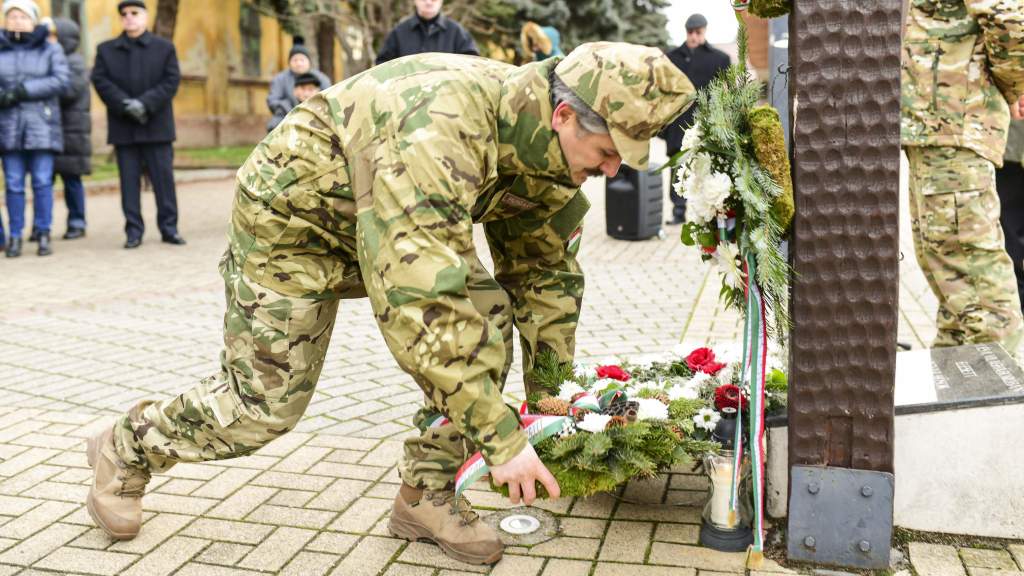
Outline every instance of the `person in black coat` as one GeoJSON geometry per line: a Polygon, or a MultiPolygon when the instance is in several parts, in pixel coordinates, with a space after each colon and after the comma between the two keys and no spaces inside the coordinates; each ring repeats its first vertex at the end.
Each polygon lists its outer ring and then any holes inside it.
{"type": "Polygon", "coordinates": [[[428,52],[438,52],[474,55],[478,56],[479,52],[472,37],[460,24],[445,17],[441,12],[443,0],[415,0],[416,13],[400,22],[388,35],[376,59],[377,65],[399,57],[428,52]]]}
{"type": "Polygon", "coordinates": [[[91,97],[84,59],[78,49],[80,41],[80,29],[74,21],[66,18],[55,18],[54,23],[56,34],[55,41],[59,42],[67,58],[70,74],[70,80],[60,98],[64,145],[64,151],[55,157],[54,172],[61,177],[64,185],[64,196],[68,211],[67,228],[63,238],[68,240],[83,237],[86,231],[85,208],[85,192],[81,176],[91,174],[91,122],[90,113],[91,97]]]}
{"type": "Polygon", "coordinates": [[[121,186],[122,206],[126,219],[126,248],[136,248],[141,244],[144,228],[140,204],[140,187],[143,163],[150,177],[157,203],[157,223],[163,242],[178,245],[186,244],[177,229],[177,206],[173,172],[173,142],[176,138],[172,101],[180,82],[180,73],[175,48],[169,41],[153,35],[146,30],[148,15],[143,0],[124,0],[117,4],[124,32],[116,38],[99,44],[91,78],[95,88],[108,110],[108,143],[115,147],[121,186]]]}
{"type": "MultiPolygon", "coordinates": [[[[687,38],[684,44],[667,53],[668,58],[688,77],[696,89],[700,90],[707,86],[716,75],[731,65],[731,59],[726,53],[711,46],[705,40],[707,21],[702,14],[693,14],[686,21],[687,38]]],[[[678,118],[663,129],[661,137],[665,139],[669,156],[680,151],[685,130],[692,125],[695,105],[686,111],[678,118]]],[[[673,185],[670,189],[670,195],[673,205],[673,217],[667,224],[681,224],[685,219],[686,199],[675,193],[673,185]]],[[[675,183],[677,171],[673,169],[670,182],[675,183]]]]}

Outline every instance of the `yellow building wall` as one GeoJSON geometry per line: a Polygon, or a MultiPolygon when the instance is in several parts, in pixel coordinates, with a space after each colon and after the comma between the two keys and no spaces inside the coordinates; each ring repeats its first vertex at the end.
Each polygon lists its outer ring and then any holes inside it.
{"type": "MultiPolygon", "coordinates": [[[[242,41],[240,25],[241,0],[180,0],[174,39],[183,80],[174,101],[179,146],[209,146],[254,143],[265,133],[264,126],[270,115],[265,104],[271,78],[287,66],[287,54],[292,44],[291,36],[282,31],[276,18],[260,15],[260,75],[256,78],[244,76],[242,41]]],[[[82,48],[89,69],[93,65],[97,44],[116,37],[122,32],[117,7],[119,0],[89,0],[82,5],[83,15],[82,48]]],[[[94,145],[103,146],[106,140],[106,107],[93,92],[94,145]]],[[[146,0],[152,30],[159,0],[146,0]]],[[[52,13],[50,0],[37,0],[44,16],[52,13]]],[[[336,68],[341,61],[342,51],[336,40],[334,49],[336,68]]]]}

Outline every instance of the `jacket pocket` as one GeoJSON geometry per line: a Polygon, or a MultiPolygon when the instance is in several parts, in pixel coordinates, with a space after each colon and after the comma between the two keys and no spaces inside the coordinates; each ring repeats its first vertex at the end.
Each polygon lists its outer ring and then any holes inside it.
{"type": "Polygon", "coordinates": [[[968,77],[967,70],[973,51],[973,36],[906,42],[906,56],[903,72],[903,111],[920,124],[926,134],[944,134],[955,135],[963,133],[968,92],[968,77]]]}

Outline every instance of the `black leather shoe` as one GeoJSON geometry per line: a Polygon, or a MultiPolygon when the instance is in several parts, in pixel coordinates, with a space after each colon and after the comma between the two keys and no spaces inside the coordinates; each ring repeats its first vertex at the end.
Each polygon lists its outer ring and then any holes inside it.
{"type": "Polygon", "coordinates": [[[84,228],[69,227],[65,234],[61,237],[65,240],[71,240],[81,238],[85,236],[86,232],[84,228]]]}
{"type": "Polygon", "coordinates": [[[176,233],[169,236],[162,236],[162,242],[174,245],[185,245],[186,243],[185,239],[176,233]]]}
{"type": "Polygon", "coordinates": [[[134,249],[140,246],[142,242],[142,238],[128,238],[125,243],[124,246],[125,249],[134,249]]]}
{"type": "Polygon", "coordinates": [[[10,258],[19,257],[22,251],[22,246],[23,240],[19,237],[15,238],[11,238],[8,243],[5,253],[6,257],[10,258]]]}
{"type": "Polygon", "coordinates": [[[39,231],[34,228],[33,228],[31,233],[28,239],[29,242],[37,242],[39,238],[40,234],[39,231]]]}
{"type": "Polygon", "coordinates": [[[49,232],[39,233],[37,256],[47,256],[53,253],[51,246],[51,238],[49,232]]]}

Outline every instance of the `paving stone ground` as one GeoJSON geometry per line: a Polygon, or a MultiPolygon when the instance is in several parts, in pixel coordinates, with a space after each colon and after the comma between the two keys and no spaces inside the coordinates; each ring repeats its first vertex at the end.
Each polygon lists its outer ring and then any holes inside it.
{"type": "MultiPolygon", "coordinates": [[[[75,242],[57,242],[53,257],[0,260],[0,280],[7,298],[0,312],[0,565],[0,574],[244,575],[273,573],[303,575],[446,575],[488,573],[495,575],[698,576],[743,572],[743,555],[719,553],[696,546],[702,481],[685,469],[627,488],[623,495],[549,501],[538,504],[560,517],[561,534],[533,548],[513,547],[493,570],[447,560],[434,546],[391,539],[384,524],[398,481],[394,466],[421,393],[392,362],[364,301],[344,302],[315,399],[297,430],[248,457],[228,461],[181,465],[153,478],[144,501],[145,525],[137,539],[115,544],[93,525],[83,505],[91,475],[84,456],[84,439],[140,399],[172,395],[217,370],[224,293],[215,267],[222,250],[232,189],[230,180],[184,184],[178,190],[185,247],[164,246],[151,231],[140,250],[123,251],[122,219],[116,195],[89,197],[89,237],[75,242]]],[[[677,343],[720,345],[738,338],[738,317],[717,304],[717,276],[675,238],[679,228],[668,228],[668,240],[614,241],[604,234],[603,186],[595,181],[585,188],[595,207],[588,216],[581,259],[587,274],[587,291],[578,334],[578,356],[583,359],[666,351],[677,343]]],[[[1024,564],[1024,546],[999,554],[922,545],[909,550],[919,574],[1017,575],[1024,564]]],[[[905,241],[901,278],[900,339],[920,347],[932,337],[934,303],[905,241]]],[[[508,507],[498,495],[478,488],[468,496],[484,513],[508,507]]],[[[511,402],[522,398],[521,374],[516,367],[505,393],[511,402]]],[[[147,222],[153,222],[152,196],[145,197],[147,222]]],[[[785,571],[771,562],[763,573],[785,571]]]]}

